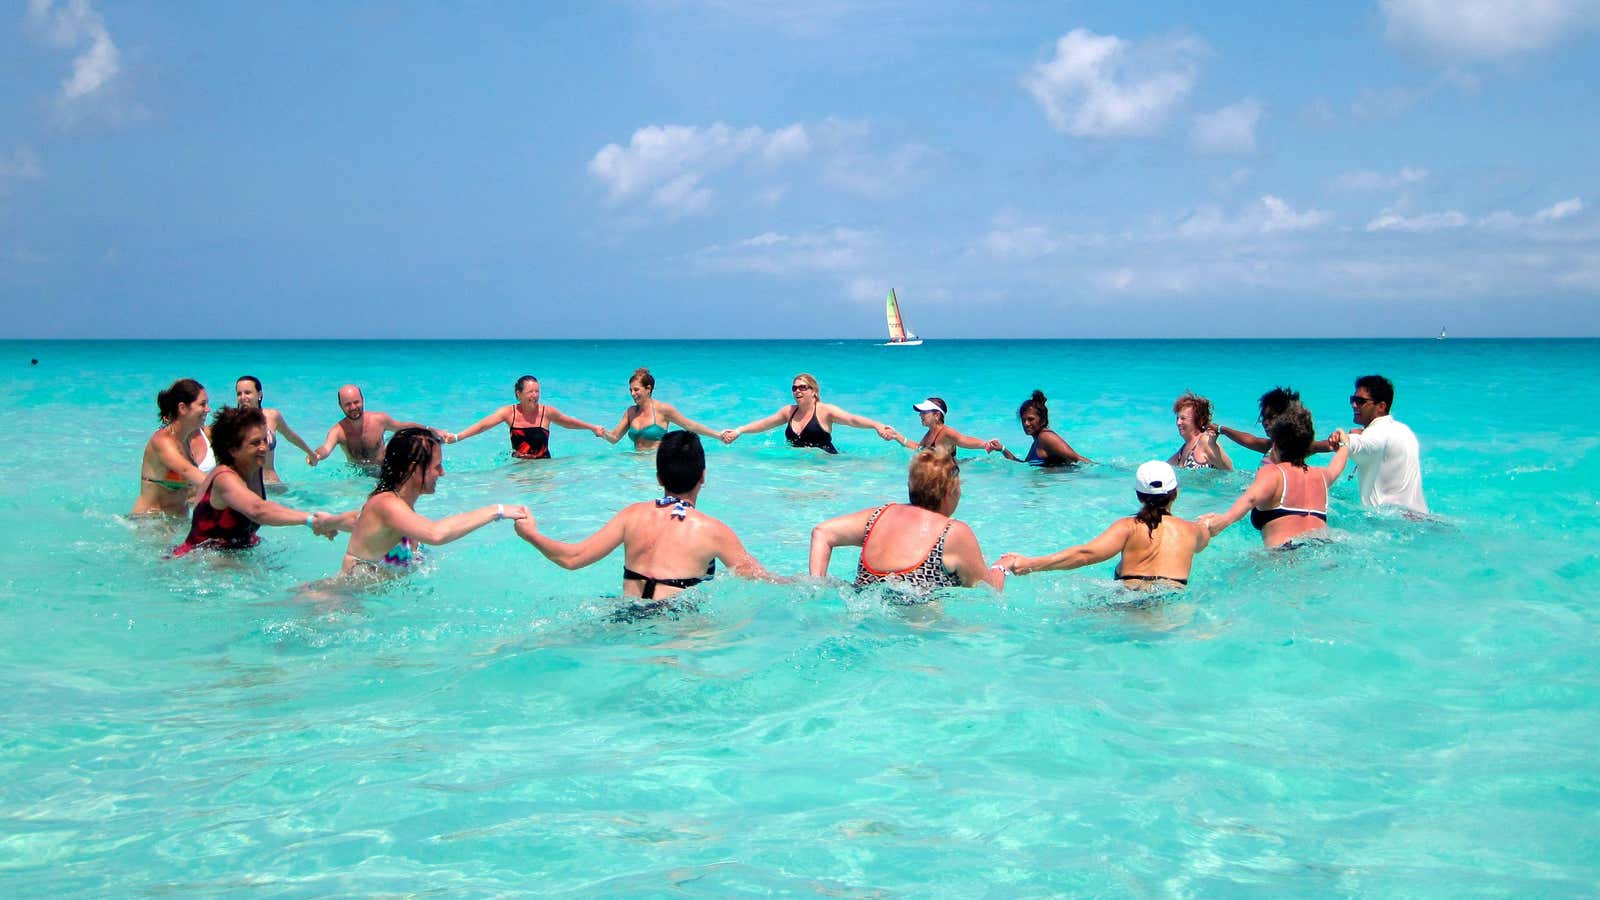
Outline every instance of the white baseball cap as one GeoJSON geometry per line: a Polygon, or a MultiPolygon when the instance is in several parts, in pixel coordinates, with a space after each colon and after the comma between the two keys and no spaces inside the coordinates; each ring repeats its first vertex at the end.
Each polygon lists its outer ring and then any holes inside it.
{"type": "Polygon", "coordinates": [[[1140,465],[1136,473],[1136,490],[1141,493],[1158,495],[1172,492],[1178,488],[1177,474],[1171,465],[1164,461],[1152,460],[1140,465]]]}
{"type": "Polygon", "coordinates": [[[947,413],[948,409],[946,403],[941,398],[935,397],[930,397],[924,401],[913,405],[913,409],[919,413],[926,412],[938,412],[942,414],[947,413]]]}

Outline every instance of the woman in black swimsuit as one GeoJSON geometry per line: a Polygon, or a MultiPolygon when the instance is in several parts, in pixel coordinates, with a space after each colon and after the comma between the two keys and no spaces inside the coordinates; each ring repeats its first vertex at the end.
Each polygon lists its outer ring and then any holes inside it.
{"type": "Polygon", "coordinates": [[[446,433],[444,443],[452,443],[469,438],[502,423],[508,424],[512,456],[521,459],[549,459],[549,425],[554,423],[573,430],[586,430],[601,438],[607,438],[605,428],[572,417],[540,402],[540,384],[532,375],[525,375],[517,380],[514,390],[518,402],[501,408],[459,433],[446,433]]]}
{"type": "Polygon", "coordinates": [[[889,441],[897,441],[901,438],[894,429],[875,420],[847,412],[835,405],[821,401],[819,384],[811,374],[799,373],[793,380],[791,389],[796,402],[782,407],[775,413],[733,429],[722,431],[721,438],[725,444],[730,444],[743,434],[764,432],[785,424],[785,437],[792,447],[818,448],[829,454],[839,453],[831,439],[831,429],[836,424],[876,431],[880,438],[889,441]]]}
{"type": "Polygon", "coordinates": [[[656,468],[664,496],[627,506],[592,536],[575,543],[559,542],[540,533],[532,517],[518,521],[516,532],[552,562],[568,570],[583,568],[608,556],[619,544],[624,547],[623,596],[643,600],[664,600],[713,576],[718,558],[738,576],[753,578],[771,577],[727,525],[697,509],[695,505],[705,481],[705,456],[699,437],[689,431],[666,433],[656,452],[656,468]]]}

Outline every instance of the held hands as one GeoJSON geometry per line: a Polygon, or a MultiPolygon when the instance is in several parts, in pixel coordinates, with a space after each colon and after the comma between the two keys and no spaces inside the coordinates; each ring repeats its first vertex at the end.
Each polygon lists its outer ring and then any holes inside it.
{"type": "Polygon", "coordinates": [[[533,539],[538,533],[535,520],[530,514],[525,517],[520,518],[515,522],[514,527],[517,534],[524,539],[532,543],[533,539]]]}
{"type": "Polygon", "coordinates": [[[990,453],[998,451],[1003,451],[1004,447],[998,439],[990,439],[984,443],[983,448],[985,451],[990,453]]]}
{"type": "Polygon", "coordinates": [[[730,445],[741,435],[736,429],[724,429],[720,435],[720,440],[726,445],[730,445]]]}
{"type": "Polygon", "coordinates": [[[598,425],[594,425],[589,428],[597,438],[609,439],[608,431],[602,426],[598,425]]]}
{"type": "Polygon", "coordinates": [[[331,541],[340,530],[340,517],[326,512],[315,512],[312,517],[311,527],[314,534],[326,538],[331,541]]]}
{"type": "Polygon", "coordinates": [[[497,519],[515,520],[519,522],[526,521],[532,522],[531,514],[527,507],[522,505],[501,504],[497,508],[497,519]]]}
{"type": "Polygon", "coordinates": [[[444,432],[442,438],[443,443],[448,444],[452,444],[458,442],[459,438],[458,434],[451,432],[444,432]]]}
{"type": "Polygon", "coordinates": [[[1026,575],[1030,570],[1028,566],[1029,558],[1014,552],[1001,554],[994,566],[1015,575],[1026,575]]]}
{"type": "Polygon", "coordinates": [[[308,452],[306,459],[308,466],[313,467],[317,466],[321,459],[321,458],[316,451],[308,452]]]}
{"type": "Polygon", "coordinates": [[[1328,436],[1327,441],[1336,451],[1345,443],[1346,433],[1343,429],[1336,429],[1333,433],[1328,436]]]}
{"type": "Polygon", "coordinates": [[[879,425],[875,430],[879,437],[886,441],[899,441],[903,440],[893,428],[887,425],[879,425]]]}
{"type": "Polygon", "coordinates": [[[1206,513],[1199,516],[1196,520],[1196,524],[1200,527],[1206,530],[1211,537],[1216,536],[1227,527],[1222,522],[1222,517],[1215,513],[1206,513]]]}

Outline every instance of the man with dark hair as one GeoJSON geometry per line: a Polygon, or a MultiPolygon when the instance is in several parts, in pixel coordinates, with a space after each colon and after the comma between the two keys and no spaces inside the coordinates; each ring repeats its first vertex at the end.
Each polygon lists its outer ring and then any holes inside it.
{"type": "Polygon", "coordinates": [[[665,493],[664,497],[628,505],[592,536],[575,543],[559,542],[540,533],[532,517],[517,522],[517,533],[551,561],[568,570],[585,567],[606,557],[620,544],[625,552],[622,580],[623,596],[651,602],[636,605],[654,612],[668,607],[661,602],[713,576],[717,558],[742,577],[769,578],[767,571],[752,557],[730,527],[694,507],[705,481],[705,455],[698,435],[687,431],[671,431],[662,438],[656,453],[658,479],[665,493]]]}
{"type": "Polygon", "coordinates": [[[1347,434],[1342,430],[1336,431],[1329,441],[1336,447],[1342,443],[1348,445],[1351,459],[1356,463],[1359,492],[1364,506],[1397,506],[1419,513],[1428,513],[1428,508],[1423,495],[1419,443],[1411,429],[1391,417],[1390,412],[1394,395],[1392,382],[1380,375],[1367,375],[1356,379],[1354,392],[1350,398],[1355,424],[1362,427],[1347,434]]]}

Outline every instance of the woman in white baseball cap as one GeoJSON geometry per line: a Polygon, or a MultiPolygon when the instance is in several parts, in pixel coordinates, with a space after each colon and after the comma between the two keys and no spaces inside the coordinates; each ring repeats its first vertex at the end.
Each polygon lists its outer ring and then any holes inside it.
{"type": "Polygon", "coordinates": [[[1169,463],[1152,460],[1141,465],[1136,472],[1136,493],[1143,506],[1135,515],[1119,519],[1092,541],[1036,558],[1014,553],[1003,554],[997,563],[1017,575],[1049,570],[1068,570],[1101,562],[1120,554],[1114,577],[1127,587],[1172,587],[1186,585],[1194,556],[1208,545],[1210,533],[1199,525],[1174,516],[1170,511],[1178,493],[1177,474],[1169,463]]]}
{"type": "Polygon", "coordinates": [[[945,419],[949,409],[946,402],[940,397],[930,397],[913,405],[913,410],[919,414],[921,423],[927,430],[920,442],[913,442],[901,436],[900,442],[909,449],[936,449],[953,456],[958,448],[981,450],[992,452],[1003,449],[999,439],[985,440],[963,434],[946,424],[945,419]]]}

